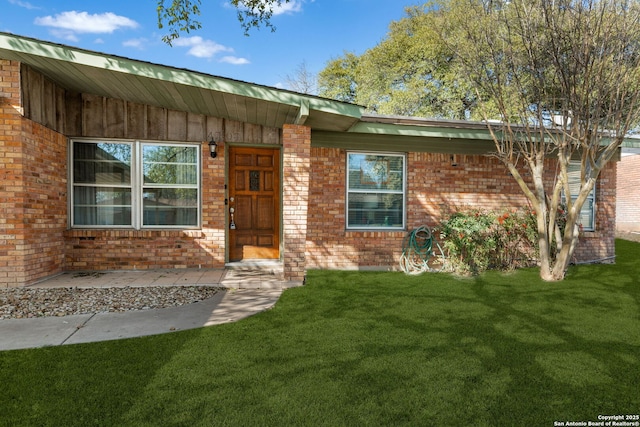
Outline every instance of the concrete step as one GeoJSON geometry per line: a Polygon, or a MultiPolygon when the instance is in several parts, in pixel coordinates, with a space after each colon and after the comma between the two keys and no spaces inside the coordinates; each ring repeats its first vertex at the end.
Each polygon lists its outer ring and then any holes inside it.
{"type": "Polygon", "coordinates": [[[228,263],[225,266],[225,273],[220,283],[224,287],[240,289],[280,289],[298,285],[285,282],[284,277],[284,270],[283,263],[279,261],[265,260],[242,260],[244,261],[228,263]]]}

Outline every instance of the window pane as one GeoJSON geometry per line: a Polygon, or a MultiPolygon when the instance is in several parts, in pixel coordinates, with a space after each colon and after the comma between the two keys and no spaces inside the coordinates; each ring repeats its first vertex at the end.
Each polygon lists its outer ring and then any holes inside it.
{"type": "Polygon", "coordinates": [[[567,170],[568,176],[568,181],[570,191],[572,196],[576,196],[579,193],[581,185],[581,168],[580,164],[569,164],[568,171],[567,170]]]}
{"type": "Polygon", "coordinates": [[[348,160],[349,186],[349,190],[370,190],[377,189],[382,190],[399,191],[403,190],[403,156],[373,155],[351,153],[348,160]]]}
{"type": "Polygon", "coordinates": [[[582,207],[578,221],[578,223],[582,225],[583,229],[588,230],[594,230],[593,216],[594,204],[592,199],[587,199],[582,207]]]}
{"type": "Polygon", "coordinates": [[[129,184],[131,181],[130,173],[131,167],[131,146],[128,144],[96,143],[82,143],[74,142],[74,183],[101,184],[129,184]]]}
{"type": "Polygon", "coordinates": [[[199,199],[200,149],[198,145],[164,145],[139,142],[82,142],[74,141],[72,145],[73,161],[73,180],[71,184],[73,197],[73,226],[123,226],[140,228],[145,226],[194,227],[199,226],[200,206],[199,199]]]}
{"type": "MultiPolygon", "coordinates": [[[[595,197],[595,185],[588,198],[583,205],[578,219],[578,223],[581,224],[584,230],[594,230],[595,226],[594,211],[595,207],[594,203],[595,197]]],[[[581,184],[581,164],[577,162],[571,162],[568,166],[568,171],[569,189],[571,192],[572,200],[576,198],[580,190],[581,184]]]]}
{"type": "Polygon", "coordinates": [[[198,226],[198,189],[155,188],[145,188],[143,196],[143,225],[148,226],[152,225],[157,226],[198,226]]]}
{"type": "Polygon", "coordinates": [[[143,150],[143,154],[144,184],[166,184],[189,185],[196,185],[198,173],[197,150],[195,147],[166,146],[153,145],[144,145],[143,150]]]}
{"type": "Polygon", "coordinates": [[[376,228],[393,227],[399,228],[403,227],[403,194],[373,193],[350,193],[348,196],[348,227],[376,228]]]}
{"type": "Polygon", "coordinates": [[[131,190],[128,188],[106,187],[74,187],[74,225],[81,226],[113,226],[118,225],[127,226],[131,226],[131,190]]]}

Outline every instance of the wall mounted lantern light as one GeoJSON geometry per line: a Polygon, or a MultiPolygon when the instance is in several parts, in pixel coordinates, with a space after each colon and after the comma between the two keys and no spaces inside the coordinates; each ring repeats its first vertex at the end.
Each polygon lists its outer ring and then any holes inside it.
{"type": "Polygon", "coordinates": [[[210,140],[208,144],[211,157],[212,158],[216,158],[217,156],[217,144],[212,136],[211,136],[210,140]]]}

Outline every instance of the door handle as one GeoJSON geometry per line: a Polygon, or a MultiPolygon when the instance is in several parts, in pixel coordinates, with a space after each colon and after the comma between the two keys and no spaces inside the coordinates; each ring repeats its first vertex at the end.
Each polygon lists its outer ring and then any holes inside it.
{"type": "Polygon", "coordinates": [[[236,227],[234,220],[234,214],[235,210],[232,206],[229,210],[230,214],[230,229],[235,231],[236,227]]]}

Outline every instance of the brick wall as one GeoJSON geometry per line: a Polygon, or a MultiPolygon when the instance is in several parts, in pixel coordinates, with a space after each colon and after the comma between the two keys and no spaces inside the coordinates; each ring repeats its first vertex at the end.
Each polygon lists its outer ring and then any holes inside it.
{"type": "Polygon", "coordinates": [[[46,276],[62,271],[64,264],[64,250],[63,235],[67,221],[66,140],[64,136],[22,116],[20,93],[20,65],[16,62],[0,60],[0,286],[14,286],[30,283],[46,276]]]}
{"type": "MultiPolygon", "coordinates": [[[[310,185],[309,216],[306,247],[308,268],[357,268],[370,267],[397,268],[406,232],[367,231],[346,230],[345,208],[346,204],[346,151],[342,149],[326,148],[313,148],[310,185]]],[[[504,208],[513,209],[527,205],[526,199],[507,169],[493,157],[456,155],[454,167],[450,154],[408,153],[407,160],[407,226],[411,230],[421,225],[434,226],[449,213],[460,209],[475,208],[494,210],[504,208]]],[[[615,190],[611,186],[611,179],[615,174],[615,164],[611,164],[602,174],[598,192],[597,232],[583,235],[577,254],[581,259],[598,259],[613,255],[614,248],[612,234],[611,206],[615,190]]]]}
{"type": "Polygon", "coordinates": [[[303,281],[305,274],[306,266],[305,241],[309,226],[308,219],[309,188],[310,184],[311,128],[297,125],[283,125],[283,225],[284,271],[285,279],[293,281],[303,281]]]}
{"type": "Polygon", "coordinates": [[[204,143],[201,152],[203,166],[202,183],[202,229],[198,230],[87,230],[73,229],[65,232],[65,269],[70,270],[105,270],[171,268],[223,268],[225,261],[225,208],[224,204],[225,190],[225,168],[224,145],[219,142],[217,158],[213,159],[209,156],[208,144],[204,143]]]}
{"type": "Polygon", "coordinates": [[[617,229],[621,231],[640,231],[640,154],[623,156],[618,164],[617,177],[617,192],[616,219],[617,229]]]}

